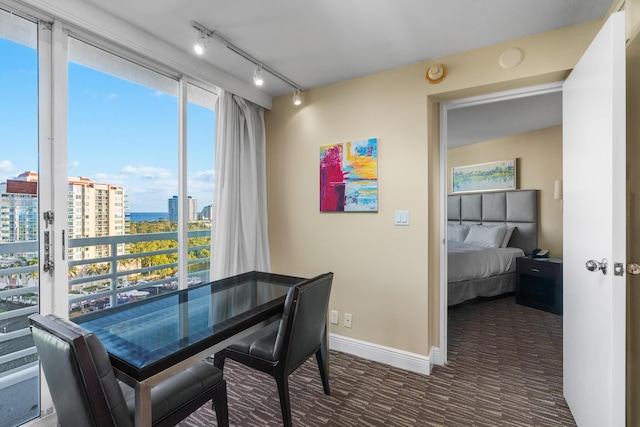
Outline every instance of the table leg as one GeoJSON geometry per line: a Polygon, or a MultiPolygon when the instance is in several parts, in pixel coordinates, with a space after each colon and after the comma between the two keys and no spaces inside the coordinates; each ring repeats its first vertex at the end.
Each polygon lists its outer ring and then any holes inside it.
{"type": "Polygon", "coordinates": [[[151,387],[151,386],[144,382],[137,384],[135,388],[135,426],[151,427],[152,423],[151,387]]]}

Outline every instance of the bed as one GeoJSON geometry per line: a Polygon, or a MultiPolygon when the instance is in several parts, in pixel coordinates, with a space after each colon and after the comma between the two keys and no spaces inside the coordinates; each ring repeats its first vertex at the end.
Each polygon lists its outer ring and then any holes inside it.
{"type": "Polygon", "coordinates": [[[452,306],[481,297],[494,297],[512,292],[515,288],[515,279],[516,257],[529,255],[538,245],[538,190],[516,190],[485,193],[448,195],[448,214],[447,237],[448,259],[448,305],[452,306]]]}

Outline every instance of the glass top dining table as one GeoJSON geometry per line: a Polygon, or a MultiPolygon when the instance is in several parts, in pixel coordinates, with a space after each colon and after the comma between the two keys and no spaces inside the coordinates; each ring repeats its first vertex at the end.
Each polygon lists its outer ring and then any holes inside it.
{"type": "MultiPolygon", "coordinates": [[[[175,367],[185,369],[180,363],[190,358],[200,360],[248,334],[266,322],[276,320],[282,312],[286,295],[291,287],[306,280],[302,278],[254,271],[116,307],[76,317],[72,321],[99,337],[109,354],[113,367],[127,378],[132,385],[137,385],[175,367]]],[[[156,383],[168,375],[164,375],[148,384],[156,383]]]]}

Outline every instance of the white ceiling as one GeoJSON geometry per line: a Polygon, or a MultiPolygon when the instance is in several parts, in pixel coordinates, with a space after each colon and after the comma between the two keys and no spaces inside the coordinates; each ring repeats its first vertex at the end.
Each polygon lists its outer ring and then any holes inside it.
{"type": "MultiPolygon", "coordinates": [[[[603,17],[612,4],[612,0],[325,0],[317,1],[283,0],[85,0],[91,4],[181,49],[191,52],[198,33],[190,24],[192,20],[225,36],[230,42],[294,82],[302,89],[309,89],[376,72],[478,48],[603,17]]],[[[211,42],[202,59],[247,83],[252,80],[254,65],[219,43],[211,42]]],[[[291,87],[267,73],[262,91],[273,97],[293,92],[291,87]]],[[[549,115],[553,108],[523,115],[530,129],[535,118],[549,115]]],[[[476,118],[471,120],[490,129],[497,129],[500,125],[476,118]]],[[[469,130],[461,129],[460,138],[469,138],[469,130]]],[[[520,105],[508,107],[505,111],[524,108],[520,105]]]]}
{"type": "MultiPolygon", "coordinates": [[[[282,0],[85,0],[91,4],[181,49],[191,52],[198,33],[189,23],[194,20],[211,30],[219,31],[234,44],[305,89],[313,88],[380,71],[478,48],[603,17],[611,5],[613,0],[325,0],[318,1],[282,0]]],[[[254,65],[219,44],[211,43],[203,59],[230,74],[246,81],[251,81],[254,65]]],[[[291,92],[291,88],[272,78],[268,78],[263,89],[267,93],[276,96],[291,92]]]]}
{"type": "Polygon", "coordinates": [[[479,105],[469,106],[448,111],[447,118],[447,137],[448,147],[452,148],[545,128],[562,124],[562,91],[556,92],[542,94],[479,105]]]}

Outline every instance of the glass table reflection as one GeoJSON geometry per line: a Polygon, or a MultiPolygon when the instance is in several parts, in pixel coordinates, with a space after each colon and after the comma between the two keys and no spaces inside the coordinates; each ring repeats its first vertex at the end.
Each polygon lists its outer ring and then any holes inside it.
{"type": "Polygon", "coordinates": [[[150,388],[164,379],[209,356],[279,317],[288,291],[292,286],[306,279],[297,277],[259,272],[250,272],[236,276],[112,308],[76,317],[72,320],[99,337],[109,354],[113,365],[119,378],[136,388],[136,425],[150,425],[150,388]]]}

